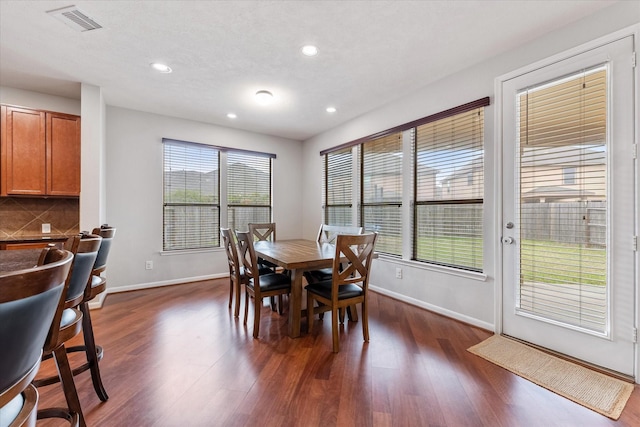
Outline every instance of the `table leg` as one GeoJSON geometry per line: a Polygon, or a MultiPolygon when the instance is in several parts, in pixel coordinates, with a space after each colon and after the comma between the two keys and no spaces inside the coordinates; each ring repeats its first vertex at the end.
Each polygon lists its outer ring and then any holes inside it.
{"type": "Polygon", "coordinates": [[[290,299],[288,329],[289,336],[292,338],[296,338],[300,336],[301,322],[302,288],[302,279],[303,275],[301,270],[295,269],[291,270],[292,284],[290,299]]]}

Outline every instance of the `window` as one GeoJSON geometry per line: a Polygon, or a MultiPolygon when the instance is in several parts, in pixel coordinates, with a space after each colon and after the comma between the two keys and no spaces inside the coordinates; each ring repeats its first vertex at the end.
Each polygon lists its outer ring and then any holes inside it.
{"type": "Polygon", "coordinates": [[[271,182],[272,160],[276,155],[175,140],[164,138],[164,188],[163,251],[212,248],[220,246],[220,224],[225,224],[232,229],[247,230],[250,222],[271,222],[271,182]]]}
{"type": "Polygon", "coordinates": [[[324,218],[325,224],[331,225],[348,226],[353,225],[352,216],[352,199],[353,195],[352,188],[353,184],[352,163],[352,148],[349,147],[344,149],[329,153],[324,158],[325,166],[324,195],[324,218]]]}
{"type": "Polygon", "coordinates": [[[376,247],[377,251],[393,255],[402,256],[402,196],[403,192],[402,155],[402,132],[398,132],[363,143],[361,147],[361,176],[362,188],[361,211],[362,225],[366,231],[375,231],[379,233],[376,247]]]}
{"type": "Polygon", "coordinates": [[[163,251],[215,247],[219,246],[220,207],[219,202],[219,150],[215,147],[204,145],[164,139],[164,218],[163,251]]]}
{"type": "Polygon", "coordinates": [[[415,147],[415,220],[414,255],[415,259],[459,268],[482,271],[482,222],[484,185],[483,108],[473,110],[434,121],[417,127],[415,147]]]}
{"type": "Polygon", "coordinates": [[[576,184],[576,168],[574,167],[564,167],[563,170],[563,184],[570,185],[576,184]]]}
{"type": "Polygon", "coordinates": [[[227,155],[227,221],[229,229],[248,231],[248,223],[266,223],[271,222],[271,157],[258,153],[254,153],[230,151],[227,155]]]}
{"type": "Polygon", "coordinates": [[[368,231],[376,231],[380,234],[375,249],[381,253],[422,262],[478,272],[483,271],[484,134],[484,108],[491,101],[487,97],[323,151],[325,177],[323,192],[326,224],[351,225],[354,212],[353,205],[358,204],[358,224],[368,231]],[[356,162],[352,162],[353,153],[358,153],[356,162]],[[413,199],[411,206],[407,203],[410,194],[413,199]],[[403,240],[412,240],[403,245],[403,240]]]}

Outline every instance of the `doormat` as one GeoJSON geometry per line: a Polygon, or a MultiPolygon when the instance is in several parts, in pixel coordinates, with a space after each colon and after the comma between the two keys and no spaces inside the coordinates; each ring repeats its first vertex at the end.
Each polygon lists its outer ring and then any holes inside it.
{"type": "Polygon", "coordinates": [[[634,385],[562,359],[513,340],[498,335],[494,335],[486,340],[469,348],[468,351],[481,357],[551,391],[610,418],[615,420],[619,418],[634,388],[634,385]]]}

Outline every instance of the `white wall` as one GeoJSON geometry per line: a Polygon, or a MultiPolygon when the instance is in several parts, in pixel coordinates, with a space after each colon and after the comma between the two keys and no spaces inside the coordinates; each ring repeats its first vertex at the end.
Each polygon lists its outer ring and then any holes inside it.
{"type": "Polygon", "coordinates": [[[0,103],[13,105],[27,108],[45,110],[76,115],[81,115],[81,103],[79,99],[74,99],[28,91],[4,86],[0,86],[0,103]]]}
{"type": "Polygon", "coordinates": [[[108,276],[108,292],[176,283],[210,277],[219,277],[229,273],[224,249],[171,255],[162,254],[162,204],[163,150],[162,137],[201,143],[272,153],[276,154],[273,170],[273,219],[278,224],[278,239],[300,238],[303,221],[300,214],[302,187],[302,147],[300,142],[242,131],[208,124],[107,106],[106,122],[107,190],[107,221],[118,229],[109,261],[108,276]],[[153,270],[145,270],[146,260],[154,261],[153,270]]]}
{"type": "Polygon", "coordinates": [[[303,155],[304,169],[303,184],[305,191],[302,196],[304,213],[303,234],[304,238],[313,238],[322,219],[321,200],[321,178],[323,174],[319,151],[359,138],[487,96],[491,97],[492,104],[485,111],[485,210],[484,233],[485,244],[484,259],[486,278],[469,275],[456,276],[436,269],[427,269],[417,263],[380,258],[373,263],[372,288],[401,299],[488,329],[493,329],[494,324],[496,293],[496,255],[501,252],[494,218],[498,217],[495,185],[499,168],[495,165],[494,82],[498,76],[613,32],[640,22],[640,8],[637,2],[620,2],[596,14],[512,51],[481,63],[429,85],[421,90],[353,120],[305,142],[303,155]],[[395,269],[400,264],[403,269],[403,279],[395,279],[395,269]]]}

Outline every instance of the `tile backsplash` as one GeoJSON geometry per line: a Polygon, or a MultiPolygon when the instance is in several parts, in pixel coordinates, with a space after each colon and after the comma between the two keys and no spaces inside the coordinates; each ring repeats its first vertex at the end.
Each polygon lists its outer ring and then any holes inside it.
{"type": "Polygon", "coordinates": [[[0,197],[0,238],[27,236],[38,236],[42,234],[42,223],[51,224],[51,234],[75,234],[79,232],[79,198],[33,198],[11,197],[0,197]]]}

